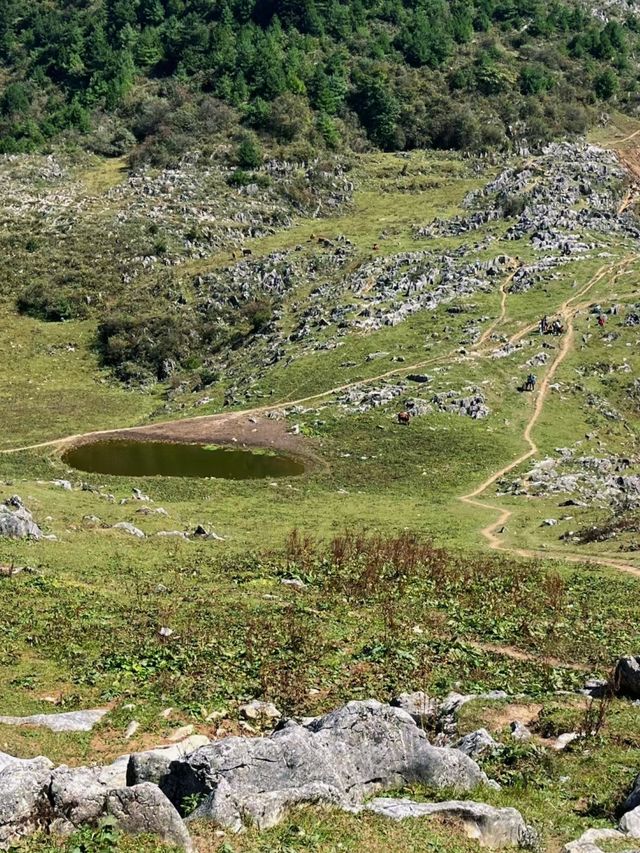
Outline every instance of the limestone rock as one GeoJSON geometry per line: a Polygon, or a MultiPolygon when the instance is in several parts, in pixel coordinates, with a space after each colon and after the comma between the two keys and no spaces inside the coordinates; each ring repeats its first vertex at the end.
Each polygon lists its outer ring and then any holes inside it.
{"type": "Polygon", "coordinates": [[[203,735],[192,735],[180,743],[166,747],[133,754],[129,756],[127,770],[127,785],[136,785],[143,781],[149,781],[158,784],[167,773],[172,762],[182,758],[197,749],[210,743],[209,738],[203,735]]]}
{"type": "Polygon", "coordinates": [[[0,537],[15,539],[29,538],[37,540],[42,539],[42,532],[38,526],[34,521],[30,512],[24,507],[19,499],[12,498],[0,506],[0,537]]]}
{"type": "Polygon", "coordinates": [[[0,771],[0,849],[19,839],[47,826],[50,818],[50,805],[48,797],[48,791],[51,774],[50,763],[46,760],[28,767],[10,764],[0,771]]]}
{"type": "Polygon", "coordinates": [[[58,714],[40,714],[24,717],[0,716],[0,723],[5,725],[26,726],[33,726],[47,728],[54,732],[89,732],[108,713],[108,709],[95,709],[93,710],[65,712],[58,714]]]}
{"type": "Polygon", "coordinates": [[[636,806],[635,808],[623,815],[619,825],[620,830],[634,838],[640,838],[640,806],[636,806]]]}
{"type": "Polygon", "coordinates": [[[129,522],[123,521],[117,523],[113,525],[113,529],[121,530],[135,537],[140,538],[145,538],[145,534],[139,529],[129,522]]]}
{"type": "Polygon", "coordinates": [[[16,769],[24,769],[48,767],[51,768],[53,767],[52,763],[46,758],[41,756],[31,759],[23,759],[12,756],[6,753],[0,752],[0,773],[6,768],[10,766],[16,769]]]}
{"type": "Polygon", "coordinates": [[[529,729],[523,724],[519,721],[516,720],[511,722],[510,726],[511,732],[511,737],[517,740],[524,741],[530,739],[532,735],[529,729]]]}
{"type": "Polygon", "coordinates": [[[272,703],[256,700],[252,701],[240,707],[239,712],[242,717],[248,720],[255,720],[274,721],[280,719],[282,715],[276,706],[272,703]]]}
{"type": "Polygon", "coordinates": [[[437,700],[429,698],[423,691],[417,691],[410,693],[402,693],[392,701],[392,705],[401,709],[407,713],[420,725],[425,725],[436,718],[438,711],[438,704],[437,700]]]}
{"type": "Polygon", "coordinates": [[[147,782],[133,787],[115,789],[109,792],[106,799],[106,812],[115,818],[120,829],[127,834],[151,834],[159,836],[164,842],[183,848],[187,851],[193,851],[193,845],[188,832],[178,812],[156,785],[147,782]]]}
{"type": "Polygon", "coordinates": [[[520,812],[513,808],[498,808],[482,803],[470,801],[448,801],[436,803],[420,803],[407,799],[376,798],[366,804],[363,809],[397,820],[425,817],[438,814],[452,818],[460,823],[467,837],[478,841],[480,845],[497,849],[518,846],[530,846],[535,836],[534,832],[525,822],[520,812]]]}
{"type": "Polygon", "coordinates": [[[568,843],[563,848],[566,853],[603,853],[602,849],[597,842],[609,840],[623,840],[626,835],[614,829],[600,828],[588,829],[579,839],[568,843]]]}
{"type": "MultiPolygon", "coordinates": [[[[286,807],[294,803],[323,801],[353,807],[372,793],[417,782],[437,786],[468,790],[489,780],[475,762],[457,750],[433,747],[410,715],[399,709],[370,700],[363,702],[350,702],[344,707],[302,725],[292,722],[267,737],[257,738],[230,737],[201,748],[170,765],[167,774],[159,782],[161,788],[178,808],[186,796],[198,794],[204,797],[193,818],[212,818],[226,828],[239,831],[248,820],[263,829],[280,821],[286,807]]],[[[145,777],[143,772],[138,774],[136,782],[145,777]]]]}
{"type": "Polygon", "coordinates": [[[470,757],[474,759],[485,754],[491,754],[502,747],[490,734],[484,727],[474,732],[470,733],[463,737],[452,746],[470,757]]]}
{"type": "Polygon", "coordinates": [[[70,768],[64,765],[55,769],[51,778],[50,795],[54,816],[51,827],[54,832],[61,834],[70,834],[83,824],[95,824],[103,816],[108,786],[99,779],[100,768],[70,768]]]}

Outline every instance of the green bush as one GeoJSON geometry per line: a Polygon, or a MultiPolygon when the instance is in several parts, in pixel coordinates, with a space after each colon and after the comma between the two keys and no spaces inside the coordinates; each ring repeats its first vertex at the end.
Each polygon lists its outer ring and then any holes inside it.
{"type": "Polygon", "coordinates": [[[261,165],[263,158],[263,154],[257,139],[254,134],[246,134],[241,140],[236,150],[235,157],[236,165],[242,169],[253,169],[257,168],[261,165]]]}
{"type": "Polygon", "coordinates": [[[79,295],[63,287],[59,287],[53,284],[47,285],[37,282],[26,287],[17,299],[16,306],[19,313],[41,320],[51,322],[60,322],[66,320],[82,318],[88,315],[87,302],[79,295]]]}

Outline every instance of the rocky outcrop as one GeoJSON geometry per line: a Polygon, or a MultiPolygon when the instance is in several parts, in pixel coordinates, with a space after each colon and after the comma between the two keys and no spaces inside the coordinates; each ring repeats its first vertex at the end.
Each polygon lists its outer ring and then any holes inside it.
{"type": "Polygon", "coordinates": [[[29,538],[38,540],[42,539],[43,533],[33,519],[32,515],[22,503],[21,499],[17,496],[13,496],[4,503],[0,505],[0,537],[15,539],[29,538]]]}
{"type": "Polygon", "coordinates": [[[636,806],[635,808],[625,813],[620,821],[619,827],[621,831],[634,838],[640,838],[640,806],[636,806]]]}
{"type": "Polygon", "coordinates": [[[427,817],[437,815],[449,818],[460,825],[466,836],[477,841],[480,845],[498,849],[509,847],[532,847],[536,839],[536,832],[526,824],[520,812],[513,808],[496,808],[487,804],[470,801],[447,801],[436,803],[425,803],[404,799],[376,798],[366,804],[362,809],[396,820],[427,817]]]}
{"type": "Polygon", "coordinates": [[[615,829],[603,828],[594,828],[586,831],[577,840],[567,843],[563,848],[566,853],[604,853],[603,848],[599,846],[599,842],[619,841],[625,839],[625,834],[615,829]]]}
{"type": "Polygon", "coordinates": [[[457,750],[433,747],[410,715],[399,709],[370,700],[365,702],[350,702],[345,707],[302,725],[290,722],[267,738],[232,737],[210,744],[171,764],[166,775],[159,785],[178,809],[186,797],[197,795],[203,799],[193,817],[213,819],[225,827],[238,832],[249,821],[263,829],[276,824],[291,805],[307,802],[323,802],[351,808],[373,793],[418,782],[439,787],[469,790],[488,780],[477,764],[457,750]]]}
{"type": "Polygon", "coordinates": [[[89,732],[108,713],[108,709],[102,709],[67,712],[56,714],[40,714],[23,717],[0,716],[0,724],[19,726],[31,726],[47,728],[54,732],[89,732]]]}

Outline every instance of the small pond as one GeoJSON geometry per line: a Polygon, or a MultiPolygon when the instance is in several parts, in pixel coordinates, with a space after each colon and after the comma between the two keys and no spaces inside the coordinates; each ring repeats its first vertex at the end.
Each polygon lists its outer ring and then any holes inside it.
{"type": "Polygon", "coordinates": [[[298,459],[265,451],[203,446],[194,444],[147,441],[97,441],[72,448],[63,455],[64,462],[76,469],[87,472],[122,476],[211,477],[238,480],[284,477],[299,475],[304,472],[304,465],[298,459]]]}

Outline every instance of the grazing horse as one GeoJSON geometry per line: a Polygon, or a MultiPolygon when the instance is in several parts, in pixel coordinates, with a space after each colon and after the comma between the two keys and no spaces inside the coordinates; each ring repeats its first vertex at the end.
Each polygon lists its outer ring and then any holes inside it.
{"type": "Polygon", "coordinates": [[[410,413],[406,411],[401,411],[403,412],[398,413],[397,419],[399,424],[407,425],[410,421],[411,417],[410,413]]]}

